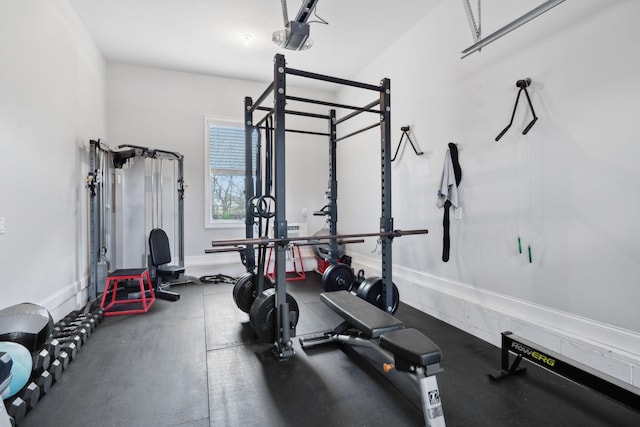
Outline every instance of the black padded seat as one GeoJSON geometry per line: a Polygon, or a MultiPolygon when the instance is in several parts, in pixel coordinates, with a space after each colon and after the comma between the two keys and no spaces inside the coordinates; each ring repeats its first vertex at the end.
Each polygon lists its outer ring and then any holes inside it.
{"type": "Polygon", "coordinates": [[[150,232],[149,240],[149,244],[151,259],[151,264],[156,267],[156,273],[158,280],[167,279],[176,279],[185,272],[185,268],[178,266],[168,264],[172,259],[170,249],[169,239],[164,230],[156,228],[150,232]]]}
{"type": "Polygon", "coordinates": [[[416,329],[407,328],[386,333],[380,337],[380,346],[392,352],[396,357],[398,356],[415,365],[420,366],[428,366],[441,362],[441,349],[429,338],[416,329]]]}
{"type": "Polygon", "coordinates": [[[375,339],[386,333],[404,328],[404,324],[396,318],[346,290],[326,293],[321,293],[321,299],[326,305],[369,338],[375,339]]]}
{"type": "Polygon", "coordinates": [[[185,268],[183,267],[172,265],[163,265],[157,267],[156,272],[160,277],[171,278],[177,279],[182,274],[185,272],[185,268]]]}

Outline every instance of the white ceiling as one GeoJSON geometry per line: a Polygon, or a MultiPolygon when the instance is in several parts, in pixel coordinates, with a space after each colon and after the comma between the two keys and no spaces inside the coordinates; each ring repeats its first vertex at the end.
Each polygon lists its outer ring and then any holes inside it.
{"type": "MultiPolygon", "coordinates": [[[[311,34],[314,44],[310,50],[297,52],[277,48],[271,41],[272,32],[283,28],[281,0],[69,0],[108,61],[127,63],[180,71],[200,73],[268,82],[272,80],[272,59],[277,52],[285,53],[288,65],[295,68],[349,79],[399,37],[420,20],[442,0],[320,0],[316,9],[318,15],[330,24],[311,23],[311,34]],[[253,34],[252,40],[245,46],[244,33],[253,34]]],[[[300,0],[288,0],[288,16],[293,21],[301,4],[300,0]]]]}

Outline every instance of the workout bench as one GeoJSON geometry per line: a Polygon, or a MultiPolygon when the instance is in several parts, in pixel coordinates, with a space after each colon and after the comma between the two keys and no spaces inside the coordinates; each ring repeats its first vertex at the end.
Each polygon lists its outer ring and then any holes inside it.
{"type": "Polygon", "coordinates": [[[438,346],[418,330],[404,327],[403,323],[388,313],[347,291],[337,291],[321,294],[321,301],[345,320],[333,330],[318,335],[299,339],[303,349],[331,342],[337,342],[374,349],[387,358],[393,360],[393,364],[384,364],[385,373],[394,367],[399,371],[413,374],[418,382],[426,425],[430,427],[445,427],[445,422],[437,382],[435,375],[443,371],[440,366],[441,352],[438,346]]]}

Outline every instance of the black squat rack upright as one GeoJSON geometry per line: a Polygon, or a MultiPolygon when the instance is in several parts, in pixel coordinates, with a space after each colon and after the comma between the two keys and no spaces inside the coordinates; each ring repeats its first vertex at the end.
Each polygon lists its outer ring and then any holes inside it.
{"type": "MultiPolygon", "coordinates": [[[[330,230],[331,264],[337,263],[338,244],[341,238],[379,236],[381,240],[381,273],[384,289],[392,289],[392,240],[403,233],[394,230],[391,197],[391,134],[390,83],[388,78],[382,79],[379,86],[299,70],[287,67],[284,55],[278,53],[274,59],[274,80],[254,103],[251,97],[246,97],[244,104],[246,164],[245,186],[247,207],[251,202],[254,197],[252,168],[254,156],[252,142],[253,132],[265,123],[268,117],[273,120],[274,140],[275,218],[273,239],[254,238],[255,211],[247,208],[246,223],[246,245],[244,249],[247,272],[254,272],[256,265],[254,244],[273,244],[275,251],[275,302],[274,313],[266,320],[275,321],[275,331],[274,352],[278,358],[285,359],[294,355],[292,339],[295,335],[295,326],[297,322],[297,312],[291,309],[286,291],[286,254],[289,243],[286,215],[285,176],[285,154],[286,132],[326,135],[329,139],[329,168],[328,211],[330,230]],[[336,142],[380,126],[381,212],[379,233],[370,233],[359,235],[337,235],[336,142]],[[375,92],[378,98],[363,107],[341,104],[292,96],[287,93],[287,74],[375,92]],[[324,133],[295,130],[286,128],[286,115],[294,115],[328,120],[328,132],[324,133]],[[377,114],[380,118],[375,123],[341,137],[337,137],[337,126],[364,112],[377,114]],[[286,109],[287,100],[331,107],[328,115],[286,109]],[[350,113],[340,118],[336,117],[336,108],[350,110],[350,113]],[[273,93],[273,108],[263,107],[263,103],[273,93]],[[263,111],[267,114],[256,122],[253,115],[258,111],[263,111]]],[[[387,312],[395,305],[393,292],[385,292],[387,312]]],[[[303,237],[295,240],[310,239],[314,237],[303,237]]],[[[258,271],[258,276],[264,275],[264,271],[258,271]]],[[[263,291],[258,286],[258,296],[263,291]]]]}

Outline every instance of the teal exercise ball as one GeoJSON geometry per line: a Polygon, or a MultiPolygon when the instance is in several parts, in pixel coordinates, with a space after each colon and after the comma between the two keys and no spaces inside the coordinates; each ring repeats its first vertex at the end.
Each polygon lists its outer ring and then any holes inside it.
{"type": "Polygon", "coordinates": [[[20,344],[12,342],[4,342],[0,341],[0,352],[8,353],[11,357],[13,363],[11,369],[12,378],[10,382],[8,392],[3,399],[7,399],[11,397],[21,390],[27,383],[31,375],[32,369],[32,356],[27,348],[20,344]]]}

